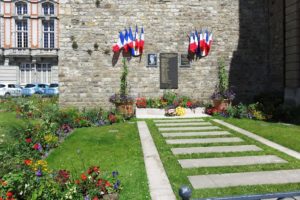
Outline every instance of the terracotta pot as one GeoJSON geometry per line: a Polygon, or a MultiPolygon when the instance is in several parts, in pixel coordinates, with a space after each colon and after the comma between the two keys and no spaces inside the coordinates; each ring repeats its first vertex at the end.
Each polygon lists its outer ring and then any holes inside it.
{"type": "Polygon", "coordinates": [[[134,115],[134,109],[133,102],[128,102],[124,103],[120,103],[116,104],[116,108],[118,112],[126,117],[133,117],[134,115]]]}
{"type": "Polygon", "coordinates": [[[226,99],[222,99],[224,100],[213,100],[213,102],[214,108],[218,110],[219,111],[226,110],[230,104],[230,100],[226,99]]]}

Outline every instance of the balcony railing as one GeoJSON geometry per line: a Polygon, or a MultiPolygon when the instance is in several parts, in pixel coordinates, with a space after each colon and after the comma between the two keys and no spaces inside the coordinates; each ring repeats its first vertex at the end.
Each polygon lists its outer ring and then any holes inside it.
{"type": "Polygon", "coordinates": [[[31,55],[37,57],[57,57],[58,55],[58,53],[59,49],[57,48],[39,48],[37,49],[31,49],[31,55]]]}
{"type": "Polygon", "coordinates": [[[36,57],[57,57],[59,49],[55,48],[39,48],[35,49],[27,48],[11,48],[7,49],[4,49],[3,51],[3,55],[7,57],[31,57],[29,56],[36,57]]]}

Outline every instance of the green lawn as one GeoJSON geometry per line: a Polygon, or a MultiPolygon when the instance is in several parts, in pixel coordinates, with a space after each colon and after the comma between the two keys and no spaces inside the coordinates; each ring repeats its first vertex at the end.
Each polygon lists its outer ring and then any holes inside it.
{"type": "MultiPolygon", "coordinates": [[[[191,175],[200,175],[222,173],[247,172],[254,171],[259,171],[276,170],[300,168],[300,161],[266,146],[238,133],[225,128],[222,128],[231,132],[235,136],[242,138],[246,142],[234,144],[253,144],[265,150],[261,152],[226,153],[195,154],[189,155],[180,155],[174,156],[171,151],[171,147],[205,146],[226,145],[224,144],[216,144],[194,145],[167,145],[165,140],[159,132],[152,120],[147,120],[147,123],[160,155],[174,192],[176,196],[181,185],[187,185],[192,188],[187,177],[191,175]],[[235,156],[246,156],[249,155],[276,155],[288,161],[288,164],[277,164],[255,165],[246,166],[226,167],[197,168],[191,169],[182,169],[177,160],[179,159],[200,158],[212,157],[235,156]]],[[[257,186],[237,187],[210,189],[193,190],[193,198],[199,198],[225,196],[239,195],[263,193],[276,192],[291,191],[300,190],[300,184],[283,184],[281,185],[265,185],[257,186]]],[[[225,144],[228,145],[235,145],[233,144],[225,144]]]]}
{"type": "Polygon", "coordinates": [[[6,145],[11,144],[9,143],[14,142],[14,138],[15,138],[13,131],[11,131],[11,129],[19,127],[24,123],[22,120],[16,118],[16,114],[15,113],[1,112],[0,113],[0,148],[2,148],[6,145]]]}
{"type": "Polygon", "coordinates": [[[232,118],[224,119],[226,118],[221,118],[222,120],[254,133],[272,141],[297,151],[300,152],[300,126],[298,125],[287,124],[279,123],[275,123],[245,119],[238,119],[232,118]]]}
{"type": "Polygon", "coordinates": [[[115,170],[119,171],[120,175],[119,177],[123,185],[123,189],[120,195],[120,199],[126,200],[130,199],[145,200],[150,199],[141,146],[137,128],[135,122],[123,123],[110,126],[106,126],[98,128],[84,128],[75,130],[73,134],[66,139],[60,146],[51,153],[47,160],[51,169],[66,169],[77,175],[86,170],[88,166],[95,165],[99,165],[102,171],[110,173],[115,170]]]}

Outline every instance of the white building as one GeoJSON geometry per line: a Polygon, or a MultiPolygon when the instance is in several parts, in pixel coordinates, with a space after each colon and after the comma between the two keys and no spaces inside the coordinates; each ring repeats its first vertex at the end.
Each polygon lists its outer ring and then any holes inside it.
{"type": "Polygon", "coordinates": [[[0,73],[0,82],[9,83],[17,83],[23,85],[30,83],[47,83],[58,82],[58,58],[59,42],[58,38],[59,32],[59,0],[0,0],[0,73]]]}

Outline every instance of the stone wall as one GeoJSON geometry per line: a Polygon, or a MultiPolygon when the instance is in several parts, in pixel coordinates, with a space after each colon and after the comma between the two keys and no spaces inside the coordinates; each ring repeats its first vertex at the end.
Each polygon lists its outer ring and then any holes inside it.
{"type": "Polygon", "coordinates": [[[213,92],[218,81],[217,74],[218,70],[217,59],[224,56],[230,75],[230,81],[238,93],[238,98],[242,100],[248,100],[255,95],[268,89],[268,84],[270,80],[269,49],[269,12],[267,0],[191,0],[187,1],[177,0],[168,1],[164,0],[101,0],[99,8],[96,8],[94,0],[62,0],[60,4],[61,22],[59,66],[59,75],[61,86],[60,102],[62,106],[71,105],[80,107],[101,106],[109,105],[108,97],[119,90],[119,79],[122,69],[121,56],[116,66],[112,66],[112,54],[111,47],[117,40],[118,32],[129,26],[143,25],[145,30],[145,49],[143,58],[133,58],[129,63],[129,82],[130,94],[137,96],[156,97],[163,94],[163,90],[159,90],[159,68],[146,68],[146,53],[161,53],[170,52],[187,53],[188,41],[187,34],[194,29],[207,28],[213,31],[214,41],[210,55],[200,60],[192,62],[192,68],[179,68],[179,88],[175,92],[205,101],[207,101],[213,92]],[[73,51],[71,38],[78,42],[78,49],[73,51]],[[94,42],[99,44],[99,50],[94,50],[94,42]],[[87,54],[88,49],[93,50],[91,55],[87,54]]]}

